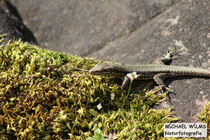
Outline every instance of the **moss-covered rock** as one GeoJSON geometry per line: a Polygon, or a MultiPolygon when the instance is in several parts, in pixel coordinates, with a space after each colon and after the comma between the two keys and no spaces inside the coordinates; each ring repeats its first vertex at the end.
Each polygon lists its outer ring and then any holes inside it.
{"type": "Polygon", "coordinates": [[[105,136],[111,134],[120,139],[131,139],[147,138],[154,139],[163,137],[163,124],[177,119],[171,117],[171,109],[163,110],[155,110],[151,108],[165,99],[165,94],[157,94],[157,92],[148,90],[148,86],[143,85],[136,90],[136,86],[132,86],[129,96],[127,96],[128,89],[121,90],[118,85],[118,80],[111,78],[92,75],[86,72],[75,71],[74,68],[88,70],[92,68],[97,62],[90,59],[73,56],[41,49],[30,44],[19,41],[13,41],[0,50],[0,137],[3,139],[79,139],[86,139],[94,134],[92,133],[99,127],[105,136]]]}

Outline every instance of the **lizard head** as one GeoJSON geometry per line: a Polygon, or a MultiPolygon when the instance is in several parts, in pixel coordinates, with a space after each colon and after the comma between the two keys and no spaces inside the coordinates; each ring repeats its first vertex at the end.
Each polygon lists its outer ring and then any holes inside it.
{"type": "Polygon", "coordinates": [[[108,63],[103,63],[95,65],[95,67],[93,67],[90,71],[91,74],[100,75],[110,75],[112,71],[113,67],[113,65],[108,63]]]}

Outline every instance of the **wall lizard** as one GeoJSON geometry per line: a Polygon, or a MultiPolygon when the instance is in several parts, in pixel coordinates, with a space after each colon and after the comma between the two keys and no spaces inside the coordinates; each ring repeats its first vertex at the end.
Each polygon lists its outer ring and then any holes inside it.
{"type": "Polygon", "coordinates": [[[166,65],[166,63],[172,60],[173,58],[174,53],[170,52],[164,57],[165,58],[160,59],[159,64],[138,65],[121,65],[117,64],[105,63],[98,64],[89,71],[91,74],[100,75],[110,76],[118,78],[120,78],[124,77],[124,81],[122,85],[123,88],[126,85],[129,80],[127,76],[128,73],[136,72],[138,76],[139,74],[140,76],[136,79],[145,80],[149,80],[153,79],[159,86],[166,88],[165,84],[164,83],[164,79],[170,77],[185,76],[202,77],[206,78],[210,78],[210,70],[202,68],[189,67],[179,66],[166,65]]]}

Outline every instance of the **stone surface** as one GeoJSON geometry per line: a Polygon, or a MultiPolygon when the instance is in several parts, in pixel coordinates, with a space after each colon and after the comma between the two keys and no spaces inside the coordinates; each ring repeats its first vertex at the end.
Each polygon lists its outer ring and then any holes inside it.
{"type": "Polygon", "coordinates": [[[15,39],[17,39],[21,38],[22,40],[27,41],[33,43],[37,43],[35,38],[32,33],[22,22],[22,20],[15,8],[8,2],[4,0],[1,0],[0,3],[0,35],[5,34],[6,34],[4,41],[5,44],[8,40],[15,39]]]}
{"type": "MultiPolygon", "coordinates": [[[[10,0],[17,9],[23,21],[31,30],[35,35],[40,45],[40,47],[81,56],[95,57],[97,59],[107,61],[113,61],[126,64],[133,64],[152,63],[156,58],[160,57],[168,50],[172,50],[175,48],[183,54],[171,64],[178,65],[210,68],[210,2],[209,0],[130,0],[91,0],[87,1],[69,0],[64,0],[60,1],[54,0],[20,0],[10,0]]],[[[198,121],[195,115],[203,109],[203,105],[207,103],[210,99],[210,79],[186,78],[171,79],[166,81],[169,86],[177,95],[171,94],[171,104],[164,102],[161,107],[173,106],[177,116],[181,116],[183,122],[194,122],[198,121]]]]}
{"type": "Polygon", "coordinates": [[[39,0],[33,1],[35,0],[10,0],[17,8],[21,15],[23,19],[25,24],[34,32],[37,39],[41,47],[62,52],[74,54],[81,56],[86,56],[98,50],[100,50],[106,46],[111,42],[120,38],[121,37],[134,31],[142,25],[172,5],[177,0],[167,0],[154,1],[125,0],[119,0],[115,1],[111,0],[91,0],[87,1],[81,0],[64,0],[60,1],[56,0],[44,0],[46,1],[39,0]]]}

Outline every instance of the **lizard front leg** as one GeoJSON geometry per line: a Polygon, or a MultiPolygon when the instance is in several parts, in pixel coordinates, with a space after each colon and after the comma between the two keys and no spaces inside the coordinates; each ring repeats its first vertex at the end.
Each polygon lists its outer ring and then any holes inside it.
{"type": "Polygon", "coordinates": [[[127,85],[129,81],[131,82],[127,75],[124,77],[124,78],[123,82],[121,86],[121,90],[122,89],[127,85]]]}
{"type": "Polygon", "coordinates": [[[141,74],[137,74],[137,72],[133,72],[131,73],[126,74],[126,77],[125,75],[124,80],[122,84],[121,88],[123,88],[128,84],[129,80],[131,84],[133,81],[134,80],[141,76],[141,74]]]}

